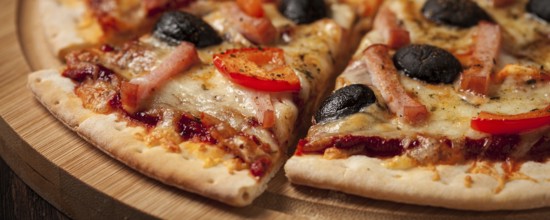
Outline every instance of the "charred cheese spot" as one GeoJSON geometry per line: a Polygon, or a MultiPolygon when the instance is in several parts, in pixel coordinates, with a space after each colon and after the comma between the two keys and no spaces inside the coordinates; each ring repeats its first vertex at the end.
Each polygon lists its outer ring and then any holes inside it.
{"type": "Polygon", "coordinates": [[[85,108],[90,109],[96,112],[101,113],[108,113],[112,112],[113,108],[109,105],[109,101],[116,95],[111,84],[107,82],[100,81],[95,83],[90,80],[88,80],[75,89],[75,94],[80,97],[82,101],[85,108]]]}

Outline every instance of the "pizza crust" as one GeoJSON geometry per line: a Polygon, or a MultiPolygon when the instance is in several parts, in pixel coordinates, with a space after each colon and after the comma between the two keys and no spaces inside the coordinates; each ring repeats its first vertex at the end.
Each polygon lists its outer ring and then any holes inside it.
{"type": "MultiPolygon", "coordinates": [[[[292,183],[314,187],[335,190],[366,197],[404,203],[435,206],[456,209],[485,211],[494,210],[514,210],[527,209],[550,206],[550,180],[546,177],[550,170],[550,163],[525,162],[518,174],[524,174],[525,179],[521,178],[512,178],[505,182],[504,186],[500,192],[496,192],[499,186],[499,178],[485,174],[473,174],[468,172],[472,165],[440,165],[433,167],[417,167],[403,170],[386,168],[383,164],[383,160],[361,156],[352,156],[346,159],[327,160],[318,155],[292,156],[285,165],[285,173],[292,183]]],[[[497,171],[501,172],[499,163],[494,163],[492,167],[497,171]]]]}
{"type": "Polygon", "coordinates": [[[139,127],[129,127],[125,121],[119,121],[117,116],[113,114],[104,115],[95,113],[83,107],[80,98],[74,95],[74,85],[70,79],[62,77],[58,70],[44,70],[30,74],[28,78],[28,85],[38,100],[57,118],[82,137],[109,155],[136,170],[161,182],[229,204],[236,206],[244,206],[249,204],[266,189],[267,183],[281,166],[283,160],[274,162],[272,170],[259,181],[250,175],[249,170],[235,171],[231,174],[224,165],[220,164],[213,167],[205,168],[203,161],[192,156],[169,152],[165,148],[158,146],[147,146],[144,142],[139,140],[135,134],[144,131],[139,127]]]}
{"type": "Polygon", "coordinates": [[[81,37],[78,31],[78,26],[80,21],[85,15],[85,5],[81,2],[74,1],[74,3],[70,7],[56,0],[43,0],[38,1],[39,11],[42,17],[48,19],[42,19],[42,24],[46,39],[51,49],[57,57],[63,57],[66,52],[69,48],[80,47],[91,44],[81,37]]]}

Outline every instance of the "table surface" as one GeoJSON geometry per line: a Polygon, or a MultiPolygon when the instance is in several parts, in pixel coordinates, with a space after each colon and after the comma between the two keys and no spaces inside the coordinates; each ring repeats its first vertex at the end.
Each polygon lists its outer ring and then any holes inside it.
{"type": "Polygon", "coordinates": [[[4,160],[0,158],[0,219],[69,219],[69,218],[37,194],[24,183],[9,167],[4,160]]]}

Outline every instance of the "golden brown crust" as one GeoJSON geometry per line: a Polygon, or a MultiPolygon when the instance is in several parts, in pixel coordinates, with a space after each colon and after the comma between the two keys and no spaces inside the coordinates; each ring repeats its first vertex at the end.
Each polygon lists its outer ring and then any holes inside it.
{"type": "Polygon", "coordinates": [[[267,183],[273,176],[282,164],[282,160],[274,162],[273,167],[268,174],[257,181],[247,169],[230,173],[223,164],[207,168],[203,167],[205,162],[183,151],[179,153],[173,153],[160,146],[148,146],[135,135],[143,132],[143,128],[127,126],[127,122],[119,120],[117,116],[113,114],[104,115],[95,113],[82,107],[81,100],[73,93],[74,85],[70,79],[62,77],[58,70],[44,70],[30,74],[28,80],[28,85],[36,97],[51,113],[86,140],[111,156],[140,172],[164,183],[236,206],[244,206],[249,204],[266,189],[267,183]]]}
{"type": "Polygon", "coordinates": [[[305,155],[303,156],[295,156],[288,160],[285,166],[286,176],[294,183],[319,188],[330,189],[367,197],[405,203],[443,207],[457,209],[486,211],[491,210],[514,210],[527,209],[550,206],[550,183],[545,175],[550,172],[550,163],[526,162],[518,172],[510,176],[506,176],[500,168],[500,163],[491,164],[461,165],[440,165],[433,167],[416,167],[408,169],[390,169],[385,167],[383,160],[361,156],[353,156],[346,159],[325,160],[318,155],[305,155]]]}
{"type": "MultiPolygon", "coordinates": [[[[550,206],[549,161],[542,163],[510,159],[525,156],[534,144],[550,135],[550,126],[543,127],[531,132],[525,132],[517,136],[517,150],[510,155],[505,151],[506,143],[495,144],[498,152],[507,155],[498,162],[486,162],[492,158],[478,157],[478,161],[467,159],[458,150],[470,151],[464,143],[464,138],[477,139],[492,135],[471,128],[470,121],[482,111],[514,115],[533,109],[542,109],[548,106],[548,93],[550,84],[546,81],[531,80],[537,86],[525,85],[524,81],[511,79],[493,87],[495,100],[487,105],[468,105],[453,86],[428,85],[399,73],[401,83],[424,104],[428,107],[430,115],[426,125],[405,125],[388,113],[384,100],[378,99],[379,105],[372,105],[361,110],[361,114],[350,115],[345,118],[311,126],[302,151],[312,153],[291,157],[285,166],[286,175],[292,183],[334,190],[367,197],[412,204],[427,205],[466,210],[518,210],[550,206]],[[358,137],[378,137],[404,140],[408,138],[429,137],[444,138],[453,142],[453,148],[441,147],[428,140],[426,145],[403,150],[417,149],[389,159],[382,159],[361,155],[349,156],[356,146],[363,153],[361,144],[347,146],[345,151],[331,145],[336,138],[347,135],[358,137]],[[324,150],[324,155],[316,154],[324,150]]],[[[438,25],[423,18],[421,7],[425,1],[388,0],[383,4],[396,14],[400,22],[409,32],[412,43],[433,45],[455,52],[473,45],[472,37],[476,28],[464,29],[438,25]]],[[[516,18],[511,12],[488,10],[505,31],[511,30],[526,42],[547,42],[546,34],[541,35],[544,39],[533,33],[535,24],[530,16],[516,18]]],[[[504,50],[494,61],[497,65],[495,73],[508,64],[524,67],[535,61],[535,69],[542,68],[537,73],[542,75],[546,60],[528,59],[514,50],[504,50]]],[[[356,83],[372,85],[370,73],[362,62],[352,62],[352,68],[336,79],[337,88],[356,83]]],[[[359,60],[365,50],[374,44],[385,42],[383,34],[376,28],[365,35],[355,54],[354,61],[359,60]]],[[[515,7],[523,12],[526,0],[521,0],[515,7]]],[[[504,36],[504,44],[508,46],[517,44],[504,36]]],[[[549,47],[539,47],[537,51],[546,51],[549,47]]],[[[479,5],[486,5],[487,1],[479,0],[479,5]]],[[[388,145],[377,148],[392,148],[388,145]]]]}

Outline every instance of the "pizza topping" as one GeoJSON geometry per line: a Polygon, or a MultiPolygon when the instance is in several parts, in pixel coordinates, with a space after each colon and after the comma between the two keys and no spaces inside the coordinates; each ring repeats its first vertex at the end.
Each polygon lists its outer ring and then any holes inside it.
{"type": "Polygon", "coordinates": [[[463,71],[461,75],[460,89],[466,92],[470,92],[474,94],[483,96],[488,94],[490,79],[491,81],[491,74],[500,50],[501,38],[501,30],[498,25],[487,22],[480,22],[477,28],[477,34],[473,53],[470,59],[468,68],[463,71]]]}
{"type": "Polygon", "coordinates": [[[236,0],[236,2],[240,9],[248,15],[253,17],[260,18],[264,16],[264,12],[262,4],[262,0],[236,0]]]}
{"type": "Polygon", "coordinates": [[[548,22],[550,22],[550,2],[547,0],[529,0],[529,1],[526,7],[526,10],[531,13],[548,22]]]}
{"type": "Polygon", "coordinates": [[[79,62],[81,63],[69,64],[68,68],[63,71],[62,76],[69,78],[77,82],[82,82],[89,78],[95,80],[99,79],[105,81],[109,80],[113,74],[113,71],[103,66],[98,64],[94,64],[86,62],[79,62]]]}
{"type": "Polygon", "coordinates": [[[82,103],[85,108],[93,110],[94,112],[106,114],[118,111],[132,122],[138,123],[147,127],[152,127],[157,124],[161,117],[153,112],[128,112],[123,109],[118,92],[121,82],[120,78],[110,69],[107,68],[100,64],[95,64],[83,61],[79,62],[74,58],[68,58],[68,66],[62,74],[63,76],[71,79],[79,83],[75,88],[75,93],[82,101],[82,103]]]}
{"type": "Polygon", "coordinates": [[[369,75],[364,73],[368,72],[367,71],[367,64],[365,60],[366,59],[357,59],[352,61],[347,65],[346,69],[342,72],[338,78],[337,83],[341,86],[342,86],[350,84],[352,83],[350,82],[357,83],[368,85],[372,85],[372,83],[369,75]]]}
{"type": "Polygon", "coordinates": [[[410,36],[408,31],[401,25],[396,16],[388,7],[382,7],[379,11],[375,18],[373,26],[374,30],[379,31],[383,39],[383,43],[388,45],[390,48],[397,49],[406,45],[410,43],[410,36]]]}
{"type": "Polygon", "coordinates": [[[276,118],[275,111],[271,98],[270,94],[265,93],[261,92],[249,92],[248,94],[253,101],[254,107],[256,110],[256,118],[261,124],[263,128],[270,128],[274,126],[276,122],[276,118]]]}
{"type": "Polygon", "coordinates": [[[298,24],[308,24],[320,19],[326,17],[328,13],[324,0],[282,0],[279,6],[279,10],[284,16],[298,24]]]}
{"type": "MultiPolygon", "coordinates": [[[[227,123],[205,113],[200,113],[200,116],[194,116],[187,113],[183,113],[180,119],[174,122],[175,129],[183,141],[190,142],[199,143],[198,147],[200,152],[216,152],[221,153],[220,162],[226,153],[235,160],[229,160],[237,163],[247,165],[237,169],[249,168],[251,175],[257,178],[261,178],[271,168],[271,160],[276,161],[279,155],[277,151],[272,150],[271,146],[260,139],[255,135],[236,130],[227,123]]],[[[184,146],[192,150],[198,145],[190,144],[184,146]]],[[[207,164],[211,158],[206,156],[207,164]]]]}
{"type": "Polygon", "coordinates": [[[297,150],[300,154],[309,153],[319,153],[324,154],[327,149],[333,148],[346,150],[347,149],[354,149],[355,151],[359,150],[359,152],[355,152],[354,155],[365,155],[371,157],[391,157],[400,155],[405,152],[405,149],[414,148],[417,146],[417,142],[405,142],[397,138],[392,138],[388,139],[375,136],[363,136],[346,135],[342,136],[339,136],[327,138],[313,142],[308,142],[302,139],[299,143],[299,151],[297,150]],[[363,146],[363,148],[358,148],[359,146],[363,146]]]}
{"type": "Polygon", "coordinates": [[[389,53],[388,47],[379,44],[375,44],[366,49],[363,53],[363,58],[366,59],[367,67],[373,86],[377,88],[380,92],[382,97],[391,111],[404,119],[407,123],[414,124],[422,122],[427,118],[429,113],[424,105],[411,97],[405,90],[398,79],[397,71],[394,66],[389,53]]]}
{"type": "Polygon", "coordinates": [[[520,136],[514,134],[512,135],[495,135],[488,137],[479,139],[465,138],[464,149],[464,159],[469,160],[476,160],[480,159],[482,160],[503,161],[510,157],[515,150],[518,146],[520,142],[520,136]]]}
{"type": "Polygon", "coordinates": [[[546,126],[550,126],[550,105],[546,107],[547,108],[532,111],[530,112],[512,115],[496,114],[482,111],[479,115],[471,120],[471,127],[476,130],[492,134],[515,134],[530,131],[542,127],[546,126]]]}
{"type": "Polygon", "coordinates": [[[199,61],[197,52],[192,43],[182,42],[179,46],[175,47],[173,51],[162,61],[158,67],[152,70],[149,74],[134,78],[127,82],[123,82],[121,86],[121,100],[125,110],[132,113],[139,109],[141,103],[149,97],[158,87],[162,85],[173,76],[176,75],[189,68],[199,61]]]}
{"type": "Polygon", "coordinates": [[[474,2],[470,0],[429,0],[422,6],[422,12],[425,17],[430,20],[438,24],[447,25],[466,28],[471,27],[477,24],[481,21],[484,20],[488,21],[492,20],[487,13],[474,2]]]}
{"type": "Polygon", "coordinates": [[[278,36],[277,30],[269,18],[265,16],[261,17],[254,17],[242,11],[237,5],[233,4],[229,4],[226,12],[229,20],[234,27],[240,33],[247,39],[252,42],[256,44],[268,44],[276,40],[278,36]]]}
{"type": "Polygon", "coordinates": [[[242,49],[232,49],[220,54],[215,54],[213,62],[217,69],[235,83],[245,87],[262,91],[275,92],[300,91],[300,81],[294,70],[287,65],[284,58],[284,50],[277,48],[244,48],[242,49]]]}
{"type": "Polygon", "coordinates": [[[184,114],[177,123],[177,127],[179,135],[185,140],[193,140],[199,142],[203,142],[212,144],[216,144],[217,140],[211,136],[210,132],[208,127],[202,123],[201,123],[200,119],[188,116],[184,114]]]}
{"type": "Polygon", "coordinates": [[[85,2],[94,19],[97,19],[97,22],[100,26],[104,34],[104,37],[117,37],[126,31],[130,30],[139,26],[144,16],[141,10],[136,10],[136,8],[142,9],[139,1],[128,1],[122,2],[114,0],[87,0],[85,2]]]}
{"type": "Polygon", "coordinates": [[[153,35],[159,39],[173,46],[178,45],[184,41],[190,42],[199,48],[220,44],[222,40],[214,29],[210,25],[194,15],[180,11],[172,11],[164,14],[156,24],[153,31],[153,35]]]}
{"type": "Polygon", "coordinates": [[[119,81],[117,77],[113,75],[110,80],[93,80],[92,78],[88,78],[76,86],[74,91],[77,96],[81,99],[83,107],[84,107],[98,113],[106,114],[111,112],[117,109],[110,106],[110,100],[117,96],[116,90],[119,85],[119,81]]]}
{"type": "Polygon", "coordinates": [[[508,64],[497,73],[495,77],[495,82],[501,83],[507,78],[513,78],[518,81],[524,81],[527,83],[536,83],[536,81],[550,81],[550,75],[542,70],[540,67],[525,66],[514,64],[508,64]]]}
{"type": "MultiPolygon", "coordinates": [[[[108,105],[114,110],[118,110],[122,115],[128,119],[132,120],[131,121],[140,123],[140,124],[148,127],[151,128],[157,125],[158,123],[162,118],[161,114],[158,110],[153,109],[147,112],[138,112],[130,113],[124,110],[120,99],[120,95],[116,94],[118,95],[114,95],[108,102],[108,105]]],[[[112,91],[115,92],[114,88],[112,91]]]]}
{"type": "Polygon", "coordinates": [[[543,136],[537,141],[533,147],[529,150],[528,155],[532,160],[540,162],[544,162],[545,159],[550,157],[550,137],[546,136],[543,136]]]}
{"type": "Polygon", "coordinates": [[[317,139],[313,141],[305,139],[300,140],[298,147],[295,155],[300,156],[306,154],[334,154],[334,148],[344,150],[350,149],[354,152],[346,157],[354,155],[364,155],[369,157],[402,159],[407,158],[415,160],[419,165],[440,164],[446,164],[451,165],[480,160],[491,161],[506,161],[513,157],[517,161],[522,161],[534,158],[542,159],[548,157],[540,157],[539,153],[546,155],[549,153],[542,151],[550,149],[547,144],[550,143],[550,138],[543,137],[534,144],[530,152],[523,155],[517,155],[516,153],[522,142],[521,137],[515,134],[509,135],[494,135],[477,139],[467,137],[459,141],[451,141],[445,138],[429,137],[424,137],[420,136],[404,138],[390,138],[374,136],[365,136],[349,135],[333,136],[317,139]]]}
{"type": "Polygon", "coordinates": [[[321,123],[326,121],[333,120],[353,114],[357,112],[362,108],[376,102],[376,98],[374,93],[368,86],[360,84],[354,84],[339,89],[329,96],[321,105],[321,106],[314,116],[315,120],[315,123],[321,123]]]}
{"type": "Polygon", "coordinates": [[[422,80],[423,81],[434,84],[443,83],[448,84],[454,82],[462,70],[461,64],[452,54],[441,48],[429,45],[422,45],[414,44],[402,48],[397,51],[393,58],[396,67],[410,77],[422,80]]]}
{"type": "Polygon", "coordinates": [[[269,157],[265,156],[262,156],[254,161],[250,166],[250,171],[253,176],[260,177],[264,176],[267,172],[271,165],[271,161],[269,157]]]}

